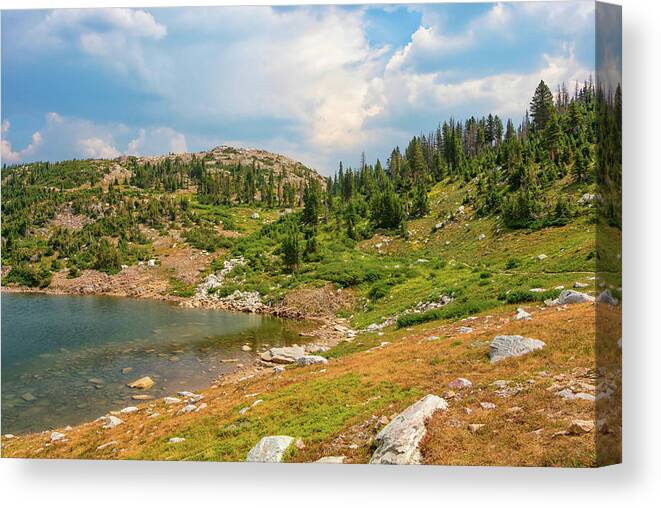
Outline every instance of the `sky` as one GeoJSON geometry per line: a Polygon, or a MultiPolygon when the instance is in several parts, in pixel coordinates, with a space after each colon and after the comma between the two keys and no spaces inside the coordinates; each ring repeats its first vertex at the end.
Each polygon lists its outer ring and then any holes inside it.
{"type": "Polygon", "coordinates": [[[335,171],[340,161],[356,167],[364,150],[369,161],[386,160],[394,145],[405,146],[413,135],[429,132],[450,116],[460,119],[492,113],[519,122],[541,78],[553,88],[564,81],[570,90],[594,73],[594,2],[580,1],[566,2],[265,7],[227,7],[2,11],[2,41],[2,115],[1,154],[3,163],[80,158],[113,158],[122,154],[143,155],[205,150],[223,144],[264,149],[293,157],[328,175],[335,171]]]}

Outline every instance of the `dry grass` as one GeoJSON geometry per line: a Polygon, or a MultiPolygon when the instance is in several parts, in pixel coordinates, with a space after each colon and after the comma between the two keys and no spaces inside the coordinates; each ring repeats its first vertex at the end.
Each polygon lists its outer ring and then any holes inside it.
{"type": "Polygon", "coordinates": [[[352,345],[364,347],[321,366],[290,368],[280,376],[267,372],[237,384],[223,385],[205,392],[208,408],[199,413],[180,415],[160,402],[143,405],[140,413],[123,417],[125,424],[111,430],[102,430],[99,423],[89,423],[67,431],[67,442],[47,445],[50,433],[30,435],[3,442],[5,457],[35,457],[241,460],[256,441],[267,434],[287,434],[303,438],[305,447],[289,454],[290,461],[312,461],[326,455],[346,455],[348,462],[367,462],[372,451],[373,438],[386,421],[424,394],[433,393],[447,397],[450,409],[431,418],[421,449],[426,463],[461,465],[595,466],[596,462],[595,432],[580,436],[555,435],[567,429],[572,419],[595,419],[594,403],[583,400],[566,401],[555,394],[557,388],[578,383],[589,389],[595,378],[595,306],[589,303],[560,310],[527,308],[533,315],[532,321],[512,321],[513,308],[499,314],[481,316],[467,322],[432,323],[410,330],[400,329],[382,335],[359,335],[352,345]],[[490,365],[487,344],[498,334],[521,334],[547,342],[545,350],[490,365]],[[466,377],[473,382],[472,388],[448,394],[448,383],[456,377],[466,377]],[[506,397],[493,382],[504,379],[521,390],[506,397]],[[265,401],[242,416],[237,411],[257,398],[265,401]],[[184,436],[187,441],[175,445],[166,443],[171,436],[184,436]],[[459,334],[460,324],[474,327],[473,333],[459,334]],[[480,402],[495,402],[494,410],[480,409],[480,402]],[[469,431],[468,424],[485,424],[477,433],[469,431]],[[97,452],[97,446],[114,440],[118,443],[97,452]],[[148,418],[148,412],[160,412],[160,417],[148,418]],[[436,341],[425,340],[432,335],[440,336],[436,341]]]}

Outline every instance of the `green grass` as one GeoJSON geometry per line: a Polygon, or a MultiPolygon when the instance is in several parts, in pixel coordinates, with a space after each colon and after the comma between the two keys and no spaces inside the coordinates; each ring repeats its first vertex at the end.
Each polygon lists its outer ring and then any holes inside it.
{"type": "Polygon", "coordinates": [[[240,408],[253,402],[255,398],[234,408],[221,419],[215,415],[197,419],[190,425],[178,431],[176,435],[167,435],[143,450],[136,458],[143,459],[243,461],[249,451],[262,437],[270,435],[287,435],[297,438],[302,438],[307,445],[323,442],[344,428],[367,417],[394,402],[414,400],[420,394],[414,389],[406,389],[389,382],[373,382],[366,380],[356,373],[350,373],[329,380],[321,379],[296,384],[267,395],[260,395],[257,399],[264,399],[262,403],[241,416],[238,412],[240,408]],[[167,442],[173,436],[185,437],[186,441],[174,446],[167,442]]]}

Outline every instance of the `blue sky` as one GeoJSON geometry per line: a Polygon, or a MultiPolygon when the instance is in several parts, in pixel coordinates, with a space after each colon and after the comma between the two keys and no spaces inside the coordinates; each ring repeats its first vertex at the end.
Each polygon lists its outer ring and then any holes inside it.
{"type": "Polygon", "coordinates": [[[594,70],[594,5],[591,1],[561,2],[331,6],[57,10],[53,11],[2,11],[2,161],[8,163],[31,161],[204,150],[222,144],[257,147],[288,154],[330,175],[340,160],[355,166],[363,149],[369,160],[385,159],[394,145],[405,145],[412,135],[432,130],[445,118],[495,113],[519,121],[537,84],[543,77],[551,86],[586,79],[594,70]]]}

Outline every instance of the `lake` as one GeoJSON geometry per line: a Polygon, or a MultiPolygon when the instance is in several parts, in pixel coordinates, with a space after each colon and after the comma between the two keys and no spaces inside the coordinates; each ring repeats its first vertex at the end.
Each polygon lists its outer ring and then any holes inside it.
{"type": "Polygon", "coordinates": [[[133,394],[147,394],[158,398],[183,390],[193,390],[209,386],[220,374],[237,368],[237,363],[250,364],[258,351],[270,346],[301,343],[301,323],[259,315],[180,307],[167,302],[98,296],[60,296],[8,293],[1,295],[2,397],[2,432],[15,434],[77,424],[139,402],[130,399],[133,394]],[[126,384],[145,375],[150,376],[157,384],[147,391],[129,389],[126,384]],[[245,352],[240,349],[248,343],[254,351],[245,352]],[[237,362],[222,362],[235,358],[237,362]]]}

